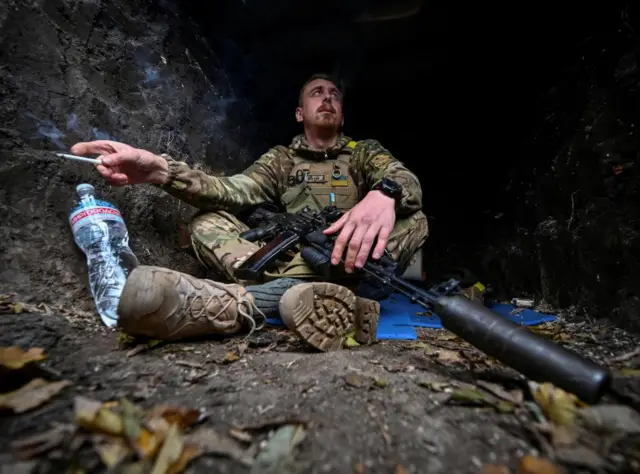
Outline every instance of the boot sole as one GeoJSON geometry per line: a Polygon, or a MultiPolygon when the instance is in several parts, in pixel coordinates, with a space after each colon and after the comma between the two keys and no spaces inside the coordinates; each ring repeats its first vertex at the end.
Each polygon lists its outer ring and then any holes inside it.
{"type": "Polygon", "coordinates": [[[299,293],[299,299],[291,314],[292,327],[289,328],[302,339],[317,349],[325,352],[341,349],[349,333],[355,329],[357,341],[362,344],[367,344],[375,340],[375,335],[379,313],[379,304],[374,301],[356,298],[352,291],[342,286],[331,283],[308,283],[299,293]]]}
{"type": "Polygon", "coordinates": [[[380,314],[380,306],[379,302],[361,297],[356,297],[356,315],[355,324],[356,328],[355,339],[358,343],[366,345],[373,343],[376,339],[378,323],[380,314]]]}

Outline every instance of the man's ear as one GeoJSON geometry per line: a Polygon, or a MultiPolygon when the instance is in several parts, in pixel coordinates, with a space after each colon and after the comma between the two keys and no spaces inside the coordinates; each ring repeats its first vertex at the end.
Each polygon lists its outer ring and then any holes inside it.
{"type": "Polygon", "coordinates": [[[302,122],[303,120],[303,112],[301,107],[297,107],[295,113],[297,123],[298,122],[302,122]]]}

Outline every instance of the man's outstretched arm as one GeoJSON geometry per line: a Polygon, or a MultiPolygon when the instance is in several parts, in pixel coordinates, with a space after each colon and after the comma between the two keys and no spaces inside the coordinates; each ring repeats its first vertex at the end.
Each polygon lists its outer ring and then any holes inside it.
{"type": "Polygon", "coordinates": [[[246,207],[277,200],[279,193],[281,177],[279,171],[283,167],[282,158],[278,151],[273,148],[242,173],[228,177],[215,177],[191,168],[185,163],[173,160],[165,156],[158,156],[146,150],[139,149],[117,142],[100,140],[86,143],[78,143],[72,147],[72,152],[79,155],[101,154],[101,163],[96,168],[109,184],[119,186],[130,184],[150,183],[160,187],[169,193],[190,204],[203,210],[226,210],[230,212],[236,212],[246,207]]]}
{"type": "Polygon", "coordinates": [[[268,202],[278,202],[281,177],[280,171],[283,165],[281,154],[276,150],[272,149],[263,155],[247,169],[241,173],[226,177],[219,177],[208,175],[202,171],[191,168],[186,163],[177,161],[163,155],[167,162],[167,179],[158,186],[170,194],[202,210],[224,210],[234,213],[248,207],[268,202]]]}

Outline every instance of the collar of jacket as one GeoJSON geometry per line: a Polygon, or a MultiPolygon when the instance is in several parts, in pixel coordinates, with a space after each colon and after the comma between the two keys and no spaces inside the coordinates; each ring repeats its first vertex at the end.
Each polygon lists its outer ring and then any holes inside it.
{"type": "Polygon", "coordinates": [[[312,148],[308,143],[303,134],[301,134],[294,137],[289,147],[292,150],[299,156],[317,160],[321,160],[335,157],[341,153],[347,152],[351,153],[352,147],[347,146],[352,140],[350,137],[340,134],[339,138],[335,145],[325,151],[312,148]]]}

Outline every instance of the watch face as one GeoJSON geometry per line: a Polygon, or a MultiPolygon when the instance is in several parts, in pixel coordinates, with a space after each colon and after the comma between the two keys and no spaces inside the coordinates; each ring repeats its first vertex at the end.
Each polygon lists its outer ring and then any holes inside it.
{"type": "Polygon", "coordinates": [[[381,187],[383,191],[394,197],[395,197],[401,194],[401,188],[399,184],[393,181],[388,179],[384,179],[381,184],[381,187]]]}

